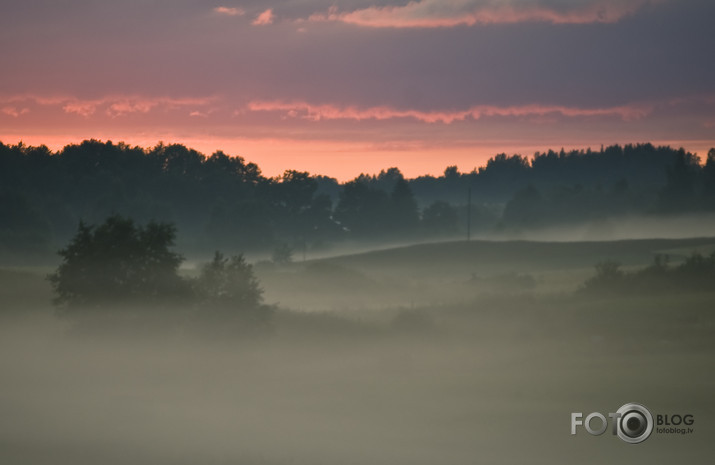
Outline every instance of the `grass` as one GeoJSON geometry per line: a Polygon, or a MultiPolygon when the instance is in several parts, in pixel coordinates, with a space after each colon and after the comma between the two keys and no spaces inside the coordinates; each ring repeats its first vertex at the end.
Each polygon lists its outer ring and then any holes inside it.
{"type": "Polygon", "coordinates": [[[645,266],[651,263],[654,255],[667,251],[674,255],[673,262],[680,256],[685,257],[693,251],[715,246],[715,238],[696,239],[661,239],[588,242],[465,241],[422,244],[333,257],[293,264],[283,268],[258,268],[257,272],[266,292],[266,298],[281,305],[303,309],[331,310],[378,309],[382,307],[436,305],[465,302],[485,293],[512,293],[533,292],[538,294],[571,293],[580,287],[586,279],[594,275],[594,265],[605,260],[618,260],[626,270],[645,266]]]}

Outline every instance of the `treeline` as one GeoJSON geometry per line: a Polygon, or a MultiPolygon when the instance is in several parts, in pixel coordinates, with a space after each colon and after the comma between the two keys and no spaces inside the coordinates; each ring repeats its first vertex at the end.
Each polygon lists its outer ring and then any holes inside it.
{"type": "Polygon", "coordinates": [[[178,225],[182,249],[191,253],[217,249],[233,251],[272,250],[277,247],[310,248],[345,240],[398,240],[463,235],[469,217],[472,231],[514,230],[597,219],[622,214],[715,210],[715,148],[710,151],[705,164],[684,150],[646,144],[607,147],[598,152],[584,151],[536,153],[533,157],[496,155],[483,167],[464,174],[449,166],[442,176],[422,176],[408,181],[396,167],[374,176],[363,175],[342,184],[332,178],[289,170],[279,177],[265,177],[257,165],[219,151],[207,156],[177,143],[146,148],[90,140],[52,153],[46,146],[0,145],[0,256],[49,255],[70,238],[81,219],[95,224],[116,213],[144,222],[154,219],[178,225]],[[471,191],[470,211],[466,208],[471,191]]]}

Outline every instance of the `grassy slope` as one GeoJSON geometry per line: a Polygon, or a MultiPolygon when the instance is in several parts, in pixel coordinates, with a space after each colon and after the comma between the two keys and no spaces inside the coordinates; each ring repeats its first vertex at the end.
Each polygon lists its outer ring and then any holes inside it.
{"type": "Polygon", "coordinates": [[[477,270],[493,273],[501,273],[511,271],[527,272],[541,270],[555,270],[569,268],[589,267],[604,259],[615,259],[626,265],[642,265],[650,262],[655,253],[687,254],[693,251],[707,248],[715,243],[715,238],[699,238],[695,239],[653,239],[588,242],[479,241],[464,241],[422,244],[325,259],[330,262],[366,270],[395,270],[412,269],[416,272],[429,272],[436,270],[472,271],[477,270]]]}
{"type": "Polygon", "coordinates": [[[520,291],[519,275],[528,274],[535,284],[528,289],[543,293],[573,292],[593,273],[594,264],[606,260],[616,260],[628,267],[644,266],[651,263],[656,253],[670,253],[673,263],[697,250],[709,252],[715,243],[715,238],[695,239],[660,239],[595,242],[463,241],[422,244],[328,258],[300,263],[282,269],[258,268],[259,276],[265,287],[267,300],[284,305],[306,309],[351,309],[461,302],[474,299],[477,294],[487,292],[520,291]]]}

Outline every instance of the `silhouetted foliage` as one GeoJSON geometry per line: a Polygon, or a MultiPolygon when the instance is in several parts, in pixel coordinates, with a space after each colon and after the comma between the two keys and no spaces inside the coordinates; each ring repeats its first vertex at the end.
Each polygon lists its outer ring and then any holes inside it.
{"type": "Polygon", "coordinates": [[[213,307],[228,308],[239,310],[258,307],[262,300],[262,291],[250,265],[242,255],[227,257],[217,251],[214,255],[212,261],[203,266],[198,281],[198,287],[201,298],[213,307]]]}
{"type": "Polygon", "coordinates": [[[293,258],[293,251],[291,247],[287,244],[281,244],[275,248],[271,256],[271,261],[277,265],[285,265],[292,262],[293,258]]]}
{"type": "Polygon", "coordinates": [[[624,281],[625,275],[621,268],[621,263],[613,260],[606,260],[595,265],[596,275],[588,279],[584,284],[584,289],[590,292],[619,292],[624,290],[624,281]]]}
{"type": "Polygon", "coordinates": [[[504,210],[503,219],[505,223],[515,225],[519,227],[536,226],[543,224],[544,220],[542,209],[542,197],[539,191],[532,185],[516,193],[514,197],[508,202],[504,210]]]}
{"type": "Polygon", "coordinates": [[[333,216],[349,231],[357,235],[373,237],[382,233],[391,221],[388,195],[385,191],[370,187],[367,182],[360,180],[356,180],[345,183],[333,216]]]}
{"type": "Polygon", "coordinates": [[[210,336],[232,336],[266,328],[272,315],[272,308],[262,304],[263,292],[253,271],[253,267],[247,263],[242,254],[228,257],[217,251],[211,261],[203,266],[195,285],[199,301],[198,311],[195,317],[195,323],[200,328],[208,330],[210,336]]]}
{"type": "Polygon", "coordinates": [[[708,153],[706,162],[703,168],[703,197],[705,210],[715,210],[715,148],[711,148],[708,153]]]}
{"type": "Polygon", "coordinates": [[[700,169],[698,158],[680,149],[673,164],[667,170],[667,182],[664,188],[659,193],[660,208],[665,211],[675,211],[692,210],[697,209],[696,196],[697,180],[700,169]]]}
{"type": "Polygon", "coordinates": [[[415,232],[419,222],[419,210],[411,189],[408,183],[404,178],[400,177],[395,182],[390,197],[390,204],[392,224],[391,230],[398,233],[415,232]]]}
{"type": "Polygon", "coordinates": [[[0,190],[0,251],[7,253],[16,250],[24,253],[45,252],[50,248],[51,234],[51,227],[49,223],[32,203],[19,193],[8,190],[0,190]]]}
{"type": "Polygon", "coordinates": [[[291,170],[271,179],[263,176],[257,165],[219,151],[207,156],[177,143],[146,148],[89,140],[52,153],[46,146],[0,145],[0,258],[21,257],[25,263],[30,254],[55,249],[71,238],[80,219],[94,224],[115,213],[143,222],[154,220],[176,224],[182,233],[180,246],[189,253],[204,253],[217,247],[232,252],[251,250],[269,252],[279,244],[304,245],[308,250],[341,240],[396,239],[418,234],[427,237],[466,231],[467,192],[471,189],[471,204],[480,219],[471,223],[483,231],[494,230],[498,223],[507,229],[521,229],[597,220],[620,215],[715,210],[715,148],[701,167],[696,156],[681,149],[642,144],[605,147],[599,151],[583,150],[538,152],[532,156],[497,154],[482,167],[465,173],[449,165],[442,176],[422,176],[408,181],[395,166],[374,175],[363,174],[342,184],[332,178],[291,170]],[[451,209],[457,212],[457,223],[453,228],[451,209]]]}
{"type": "Polygon", "coordinates": [[[671,266],[669,256],[661,254],[656,254],[651,265],[640,270],[629,272],[621,271],[619,263],[611,261],[603,262],[596,265],[596,275],[585,282],[582,291],[597,294],[626,294],[676,292],[715,292],[715,251],[707,257],[699,253],[693,253],[677,266],[671,266]]]}
{"type": "Polygon", "coordinates": [[[176,233],[174,226],[166,223],[149,222],[146,226],[137,226],[133,220],[114,215],[98,226],[89,226],[81,222],[76,234],[67,247],[59,251],[62,262],[56,271],[48,277],[56,294],[56,303],[71,308],[88,307],[92,308],[128,304],[164,303],[184,297],[189,293],[186,283],[177,273],[182,257],[170,250],[174,244],[176,233]]]}
{"type": "Polygon", "coordinates": [[[262,304],[263,292],[251,266],[242,255],[227,257],[216,251],[212,261],[201,267],[199,276],[194,279],[182,278],[177,272],[183,258],[171,250],[176,236],[176,227],[167,223],[150,222],[144,226],[135,224],[133,220],[114,215],[98,226],[91,226],[81,223],[76,234],[67,247],[59,252],[63,260],[57,270],[49,277],[56,295],[55,303],[69,313],[89,309],[83,315],[98,315],[97,310],[110,310],[101,315],[117,315],[121,313],[132,316],[134,320],[127,320],[135,329],[149,321],[160,325],[167,313],[154,312],[160,308],[180,317],[165,321],[166,325],[182,321],[189,315],[187,331],[203,330],[206,336],[233,336],[267,328],[273,311],[271,307],[262,304]],[[139,318],[142,313],[146,319],[139,318]]]}
{"type": "Polygon", "coordinates": [[[436,201],[424,210],[422,214],[422,222],[424,230],[430,235],[439,235],[452,234],[458,231],[458,215],[455,209],[449,203],[442,201],[436,201]]]}

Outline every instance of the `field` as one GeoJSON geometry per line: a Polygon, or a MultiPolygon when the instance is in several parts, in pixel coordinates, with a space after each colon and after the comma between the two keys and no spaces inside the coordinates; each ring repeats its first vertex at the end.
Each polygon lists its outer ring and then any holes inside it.
{"type": "Polygon", "coordinates": [[[55,314],[45,276],[52,269],[0,269],[0,373],[0,462],[16,464],[431,464],[711,463],[715,382],[715,292],[592,296],[579,291],[599,261],[618,260],[629,270],[651,264],[654,254],[668,254],[674,264],[696,251],[711,253],[715,238],[589,242],[453,242],[422,244],[278,265],[260,261],[255,267],[268,303],[278,306],[269,333],[247,339],[212,338],[185,331],[88,331],[76,322],[55,314]],[[653,434],[645,443],[631,446],[609,435],[570,434],[570,412],[612,412],[627,402],[641,402],[655,414],[693,414],[695,432],[690,435],[653,434]]]}

